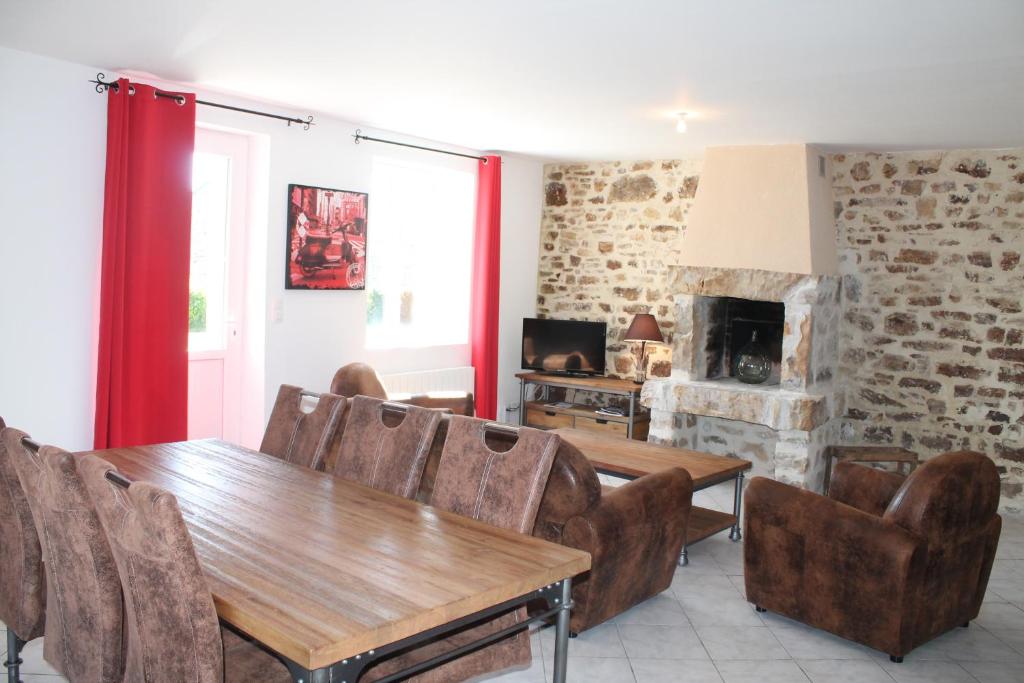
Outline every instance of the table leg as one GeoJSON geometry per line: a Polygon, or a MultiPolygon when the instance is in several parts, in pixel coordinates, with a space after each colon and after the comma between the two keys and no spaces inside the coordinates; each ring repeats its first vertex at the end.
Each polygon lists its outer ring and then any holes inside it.
{"type": "Polygon", "coordinates": [[[7,655],[4,665],[7,670],[7,675],[8,683],[20,683],[20,666],[23,660],[21,659],[20,654],[25,644],[9,627],[7,630],[7,655]]]}
{"type": "Polygon", "coordinates": [[[678,566],[683,567],[688,566],[688,552],[686,544],[684,542],[678,561],[678,566]]]}
{"type": "Polygon", "coordinates": [[[525,412],[525,386],[526,384],[525,379],[520,378],[520,393],[519,416],[519,425],[526,425],[525,412]]]}
{"type": "Polygon", "coordinates": [[[632,439],[633,437],[634,420],[635,406],[634,408],[635,400],[635,395],[630,392],[629,399],[629,411],[627,427],[627,438],[632,439]]]}
{"type": "Polygon", "coordinates": [[[742,540],[741,525],[742,500],[744,476],[743,472],[739,472],[735,480],[734,507],[734,513],[736,521],[730,532],[730,538],[733,542],[742,540]]]}
{"type": "Polygon", "coordinates": [[[571,602],[572,604],[571,578],[566,578],[561,583],[561,609],[556,616],[556,630],[554,660],[553,683],[566,683],[570,617],[571,602]]]}

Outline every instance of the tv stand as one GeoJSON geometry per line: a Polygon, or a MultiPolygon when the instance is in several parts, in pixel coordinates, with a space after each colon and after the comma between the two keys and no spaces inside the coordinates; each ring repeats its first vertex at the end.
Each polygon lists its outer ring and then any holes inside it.
{"type": "Polygon", "coordinates": [[[614,434],[645,441],[649,430],[650,413],[638,411],[636,403],[643,386],[632,381],[591,375],[575,376],[564,373],[523,372],[515,375],[520,381],[520,424],[544,429],[573,428],[614,434]],[[628,408],[624,416],[597,414],[598,406],[571,403],[568,407],[547,406],[550,387],[627,397],[628,408]],[[526,401],[526,388],[529,383],[543,388],[545,399],[538,401],[526,401]]]}

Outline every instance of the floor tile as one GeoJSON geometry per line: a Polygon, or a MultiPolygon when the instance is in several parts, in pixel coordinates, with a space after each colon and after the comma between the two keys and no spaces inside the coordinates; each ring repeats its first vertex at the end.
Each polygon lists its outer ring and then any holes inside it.
{"type": "Polygon", "coordinates": [[[982,607],[979,617],[974,621],[979,625],[988,630],[1010,629],[1015,630],[1024,629],[1024,611],[1014,605],[1005,603],[985,603],[982,607]]]}
{"type": "Polygon", "coordinates": [[[897,664],[890,662],[886,659],[881,665],[897,683],[976,683],[974,678],[965,669],[955,662],[929,660],[914,660],[912,652],[903,663],[897,664]]]}
{"type": "Polygon", "coordinates": [[[965,662],[961,664],[979,683],[1024,683],[1024,668],[1017,664],[1002,662],[965,662]]]}
{"type": "MultiPolygon", "coordinates": [[[[569,641],[569,654],[573,657],[626,657],[626,652],[615,624],[609,622],[583,632],[569,641]]],[[[545,661],[551,661],[554,653],[555,635],[555,628],[551,627],[542,630],[539,635],[542,645],[545,661]]]]}
{"type": "Polygon", "coordinates": [[[698,627],[697,632],[709,655],[714,661],[743,660],[767,660],[790,659],[789,655],[772,633],[767,627],[729,626],[698,627]]]}
{"type": "Polygon", "coordinates": [[[871,658],[870,650],[861,645],[821,630],[800,625],[792,627],[769,626],[771,631],[786,650],[790,656],[798,660],[862,660],[871,658]]]}
{"type": "Polygon", "coordinates": [[[21,673],[28,674],[59,675],[59,672],[43,659],[43,638],[37,638],[27,643],[22,651],[21,656],[23,663],[21,667],[21,673]]]}
{"type": "Polygon", "coordinates": [[[617,624],[670,625],[690,624],[682,607],[671,591],[667,591],[657,595],[617,616],[614,620],[617,624]]]}
{"type": "Polygon", "coordinates": [[[726,598],[743,598],[733,581],[734,577],[727,576],[723,574],[699,574],[681,578],[673,582],[672,589],[677,598],[691,597],[726,598]]]}
{"type": "Polygon", "coordinates": [[[1007,644],[1020,654],[1024,654],[1024,630],[1011,630],[1003,629],[992,633],[1002,641],[1007,644]]]}
{"type": "Polygon", "coordinates": [[[691,623],[696,627],[707,626],[763,626],[763,621],[755,610],[754,606],[738,595],[730,597],[703,596],[697,597],[681,597],[679,601],[691,623]]]}
{"type": "MultiPolygon", "coordinates": [[[[568,661],[567,680],[591,683],[636,683],[629,661],[623,658],[578,658],[570,657],[568,661]]],[[[552,679],[552,673],[549,662],[547,666],[546,680],[551,683],[552,679]]]]}
{"type": "Polygon", "coordinates": [[[725,683],[808,683],[809,679],[794,660],[786,661],[739,661],[721,662],[715,663],[725,683]]]}
{"type": "Polygon", "coordinates": [[[892,677],[876,662],[868,660],[808,660],[798,659],[798,664],[812,683],[893,683],[892,677]]]}
{"type": "Polygon", "coordinates": [[[1024,669],[1024,656],[983,628],[973,626],[969,628],[955,628],[921,647],[940,654],[944,657],[956,661],[1018,661],[1024,669]]]}
{"type": "Polygon", "coordinates": [[[657,660],[639,659],[630,659],[637,683],[721,683],[722,679],[715,665],[710,661],[655,659],[657,660]]]}
{"type": "Polygon", "coordinates": [[[709,660],[708,654],[696,632],[691,625],[661,626],[653,625],[624,624],[617,626],[627,655],[631,658],[652,659],[668,659],[709,660]]]}

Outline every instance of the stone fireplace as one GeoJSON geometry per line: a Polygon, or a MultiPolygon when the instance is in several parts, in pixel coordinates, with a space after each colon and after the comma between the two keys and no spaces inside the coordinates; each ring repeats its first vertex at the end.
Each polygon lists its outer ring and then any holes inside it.
{"type": "Polygon", "coordinates": [[[650,379],[643,387],[642,402],[652,410],[650,440],[682,447],[742,457],[754,461],[754,473],[810,488],[820,488],[824,470],[824,448],[837,440],[838,416],[842,414],[841,395],[834,387],[838,357],[838,331],[840,320],[840,279],[829,275],[809,275],[753,269],[676,266],[671,268],[671,289],[675,304],[672,373],[668,379],[650,379]],[[759,340],[775,361],[773,374],[765,384],[744,384],[731,375],[731,358],[756,328],[759,340]]]}

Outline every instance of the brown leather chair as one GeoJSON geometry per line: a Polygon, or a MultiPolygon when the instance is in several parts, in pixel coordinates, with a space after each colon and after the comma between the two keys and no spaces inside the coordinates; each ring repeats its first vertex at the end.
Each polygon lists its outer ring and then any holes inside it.
{"type": "Polygon", "coordinates": [[[992,460],[979,453],[959,452],[938,456],[926,462],[906,478],[845,461],[836,465],[828,497],[759,477],[749,483],[745,503],[745,577],[747,597],[760,611],[769,610],[885,652],[897,663],[911,650],[959,625],[965,626],[978,615],[990,574],[1001,529],[1001,517],[996,513],[1000,494],[999,475],[992,460]]]}
{"type": "Polygon", "coordinates": [[[346,397],[361,395],[400,402],[427,408],[448,410],[457,415],[473,416],[476,412],[473,393],[453,391],[422,394],[401,394],[389,395],[375,370],[365,363],[351,363],[339,369],[335,374],[331,384],[331,392],[346,397]]]}
{"type": "Polygon", "coordinates": [[[332,394],[315,394],[291,385],[281,385],[259,451],[280,458],[288,462],[320,470],[324,461],[337,438],[346,406],[344,397],[332,394]],[[303,398],[316,398],[316,407],[308,413],[302,409],[303,398]]]}
{"type": "Polygon", "coordinates": [[[336,476],[405,498],[413,498],[417,491],[425,464],[441,418],[438,411],[361,396],[353,397],[340,444],[340,451],[332,470],[336,476]]]}
{"type": "MultiPolygon", "coordinates": [[[[479,520],[495,526],[525,533],[533,527],[541,499],[560,440],[558,436],[527,427],[511,428],[464,416],[451,416],[431,495],[431,506],[479,520]],[[487,430],[500,429],[506,436],[505,447],[499,451],[491,448],[485,441],[487,430]]],[[[521,631],[410,679],[420,683],[449,683],[514,666],[529,665],[531,654],[529,636],[524,627],[521,631]]],[[[526,608],[520,608],[472,625],[465,630],[385,661],[369,670],[360,681],[367,683],[472,642],[526,620],[526,608]]]]}
{"type": "Polygon", "coordinates": [[[45,579],[41,548],[29,505],[4,442],[5,422],[0,417],[0,620],[7,628],[7,653],[5,665],[14,681],[19,681],[20,653],[25,643],[43,635],[45,619],[45,579]]]}
{"type": "Polygon", "coordinates": [[[73,683],[121,683],[124,674],[122,604],[121,585],[106,537],[90,497],[79,475],[75,455],[51,446],[37,446],[18,430],[6,429],[3,434],[4,443],[25,492],[42,547],[47,589],[43,658],[73,683]]]}
{"type": "Polygon", "coordinates": [[[92,454],[81,459],[80,469],[108,538],[125,598],[125,618],[128,641],[124,681],[146,681],[150,683],[176,683],[183,681],[198,683],[292,681],[287,668],[280,660],[240,637],[223,638],[214,603],[175,496],[147,482],[129,482],[112,465],[92,454]]]}

